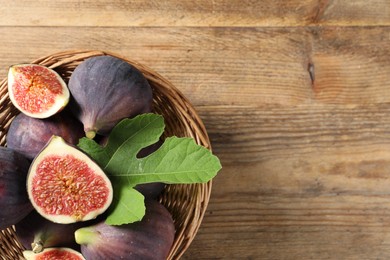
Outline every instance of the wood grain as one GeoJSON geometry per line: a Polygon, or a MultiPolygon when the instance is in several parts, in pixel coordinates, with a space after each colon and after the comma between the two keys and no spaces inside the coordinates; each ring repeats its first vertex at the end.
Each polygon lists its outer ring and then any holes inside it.
{"type": "Polygon", "coordinates": [[[195,254],[197,259],[386,259],[390,253],[388,248],[389,242],[390,207],[387,202],[390,198],[390,181],[389,177],[390,163],[390,133],[389,104],[350,107],[321,104],[290,107],[274,107],[200,108],[200,114],[206,119],[205,123],[210,131],[214,151],[222,159],[223,171],[216,177],[209,209],[199,233],[184,259],[193,259],[195,254]]]}
{"type": "Polygon", "coordinates": [[[388,0],[354,1],[319,0],[211,1],[107,1],[47,0],[33,1],[22,0],[18,1],[0,1],[0,35],[0,77],[4,79],[9,65],[29,61],[54,52],[72,49],[97,49],[111,51],[146,64],[167,78],[189,98],[204,121],[212,142],[213,150],[221,159],[223,168],[214,181],[212,196],[206,216],[198,234],[182,259],[388,259],[390,255],[390,174],[390,25],[390,6],[388,0]]]}
{"type": "MultiPolygon", "coordinates": [[[[277,158],[284,160],[297,156],[304,158],[311,155],[322,159],[326,156],[338,156],[352,154],[361,154],[361,160],[367,157],[366,153],[373,153],[376,149],[390,147],[390,104],[356,106],[341,106],[322,104],[313,105],[283,106],[231,107],[198,107],[198,111],[203,118],[213,144],[213,149],[223,161],[231,167],[238,163],[244,163],[261,162],[277,158]]],[[[281,167],[290,168],[286,164],[281,167]]]]}
{"type": "Polygon", "coordinates": [[[144,63],[166,77],[182,90],[195,105],[246,106],[266,104],[275,104],[290,105],[306,103],[349,104],[382,103],[390,101],[390,94],[387,90],[390,86],[390,64],[389,60],[390,52],[390,28],[384,27],[362,28],[358,27],[328,28],[319,27],[309,28],[152,28],[145,27],[135,28],[108,28],[104,29],[79,27],[75,28],[17,27],[1,27],[0,32],[5,40],[0,51],[0,76],[5,78],[9,64],[27,62],[44,55],[66,49],[102,49],[117,52],[124,56],[144,63]],[[27,43],[34,43],[27,48],[27,43]],[[121,39],[131,39],[126,42],[121,39]]]}
{"type": "Polygon", "coordinates": [[[292,26],[327,25],[347,26],[390,25],[390,6],[388,0],[371,0],[369,4],[363,0],[348,1],[336,0],[266,0],[262,1],[244,0],[219,0],[181,1],[177,0],[163,1],[143,1],[139,0],[129,1],[114,0],[110,1],[95,1],[91,0],[83,1],[73,0],[69,1],[65,0],[52,1],[48,0],[32,1],[25,0],[13,1],[2,0],[0,6],[0,25],[7,26],[94,26],[102,27],[123,26],[223,26],[236,27],[259,26],[266,27],[281,26],[279,27],[292,26]]]}

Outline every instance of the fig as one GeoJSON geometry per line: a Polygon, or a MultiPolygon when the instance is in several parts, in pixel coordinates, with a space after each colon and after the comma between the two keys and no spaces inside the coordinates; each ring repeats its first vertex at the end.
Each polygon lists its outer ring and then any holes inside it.
{"type": "Polygon", "coordinates": [[[160,182],[154,182],[152,183],[139,184],[134,187],[134,188],[144,195],[145,198],[150,198],[154,199],[158,198],[160,194],[161,194],[165,187],[165,184],[160,182]]]}
{"type": "Polygon", "coordinates": [[[18,64],[10,67],[8,74],[8,90],[10,99],[14,106],[26,115],[36,118],[46,118],[51,116],[62,110],[69,103],[70,93],[66,84],[59,74],[55,71],[47,67],[36,64],[18,64]]]}
{"type": "Polygon", "coordinates": [[[28,159],[32,160],[43,148],[53,135],[61,136],[67,143],[76,145],[79,139],[84,136],[83,128],[80,122],[71,115],[62,112],[49,118],[41,119],[31,117],[21,113],[16,116],[11,123],[7,136],[6,135],[7,146],[25,155],[28,159]]]}
{"type": "Polygon", "coordinates": [[[29,160],[19,153],[11,149],[4,147],[0,147],[0,230],[4,229],[17,223],[26,216],[33,210],[33,207],[29,200],[27,192],[25,188],[26,179],[30,164],[29,160]]]}
{"type": "Polygon", "coordinates": [[[113,196],[113,190],[111,182],[100,167],[88,156],[78,149],[65,142],[64,139],[58,136],[53,136],[48,143],[32,162],[27,179],[27,189],[29,197],[35,209],[44,217],[56,223],[66,224],[93,219],[104,212],[110,206],[113,196]]]}
{"type": "Polygon", "coordinates": [[[35,253],[41,252],[44,248],[57,247],[67,247],[75,249],[79,249],[78,245],[74,239],[74,232],[85,225],[85,222],[79,222],[68,224],[61,224],[55,223],[44,218],[34,210],[30,214],[16,224],[15,226],[19,242],[27,249],[31,249],[35,253]]]}
{"type": "Polygon", "coordinates": [[[33,251],[27,250],[23,251],[23,256],[24,256],[26,260],[85,260],[81,253],[77,251],[70,248],[63,247],[59,247],[57,248],[48,248],[39,253],[34,253],[33,251]]]}
{"type": "Polygon", "coordinates": [[[96,133],[107,135],[114,126],[122,119],[135,116],[142,113],[150,112],[152,108],[152,102],[153,96],[151,87],[142,73],[135,67],[123,60],[112,56],[95,56],[87,59],[77,66],[70,77],[68,85],[72,98],[70,104],[71,109],[79,120],[83,123],[85,133],[88,138],[94,138],[96,133]]]}
{"type": "Polygon", "coordinates": [[[113,259],[166,259],[174,240],[175,229],[171,214],[168,211],[162,204],[155,200],[145,200],[146,212],[144,218],[138,222],[116,226],[112,226],[108,225],[103,222],[90,226],[78,229],[75,233],[75,241],[81,245],[81,252],[86,259],[100,260],[113,259]]]}

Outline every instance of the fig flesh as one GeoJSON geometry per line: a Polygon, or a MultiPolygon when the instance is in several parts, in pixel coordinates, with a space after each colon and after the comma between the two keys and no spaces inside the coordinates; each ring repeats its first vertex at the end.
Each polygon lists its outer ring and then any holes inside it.
{"type": "Polygon", "coordinates": [[[7,136],[6,135],[7,146],[25,155],[28,159],[32,160],[44,147],[53,135],[61,136],[67,143],[76,145],[79,139],[84,136],[83,128],[80,122],[68,113],[68,114],[62,112],[49,118],[43,119],[33,118],[22,113],[18,114],[11,123],[7,136]]]}
{"type": "Polygon", "coordinates": [[[8,148],[0,147],[0,230],[4,229],[17,223],[26,216],[33,210],[33,207],[29,200],[25,186],[28,171],[30,164],[29,160],[19,153],[8,148]]]}
{"type": "Polygon", "coordinates": [[[85,260],[81,253],[69,248],[61,247],[63,248],[48,248],[39,253],[34,253],[33,251],[27,250],[23,251],[23,256],[24,256],[26,260],[85,260]]]}
{"type": "Polygon", "coordinates": [[[10,67],[8,74],[8,90],[10,99],[14,106],[26,115],[36,118],[46,118],[51,116],[62,110],[68,103],[70,94],[66,84],[59,74],[50,68],[36,64],[18,64],[10,67]]]}
{"type": "Polygon", "coordinates": [[[171,216],[167,209],[162,204],[155,200],[146,200],[146,214],[142,220],[134,223],[117,226],[111,226],[101,222],[95,225],[79,229],[75,233],[75,238],[77,243],[81,244],[81,252],[86,259],[100,260],[113,259],[134,259],[138,260],[143,259],[157,259],[165,260],[167,257],[174,240],[175,230],[174,224],[171,216]]]}
{"type": "Polygon", "coordinates": [[[69,81],[68,86],[72,96],[71,103],[71,107],[78,119],[83,123],[86,136],[93,139],[97,133],[107,135],[114,126],[122,119],[135,116],[142,113],[150,112],[152,108],[152,89],[148,82],[141,72],[133,66],[121,59],[111,56],[95,56],[87,59],[77,66],[71,75],[69,81]]]}
{"type": "Polygon", "coordinates": [[[68,247],[74,249],[80,249],[74,239],[74,232],[81,227],[85,226],[85,222],[80,222],[68,224],[67,225],[55,223],[44,218],[39,214],[35,210],[27,216],[16,224],[15,226],[19,242],[27,249],[37,253],[41,252],[44,248],[57,247],[68,247]]]}
{"type": "Polygon", "coordinates": [[[65,142],[64,139],[58,136],[53,136],[45,147],[35,158],[30,168],[27,180],[27,190],[31,201],[35,209],[44,217],[56,223],[66,224],[93,219],[107,210],[112,201],[113,195],[113,190],[111,182],[100,167],[89,157],[81,151],[65,142]]]}

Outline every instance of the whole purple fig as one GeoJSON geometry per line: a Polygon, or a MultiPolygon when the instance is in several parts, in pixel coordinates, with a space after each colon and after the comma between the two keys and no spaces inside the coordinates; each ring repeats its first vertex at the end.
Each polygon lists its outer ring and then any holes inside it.
{"type": "Polygon", "coordinates": [[[97,133],[105,135],[122,119],[135,116],[139,114],[151,111],[153,98],[152,89],[144,75],[136,68],[124,60],[111,56],[95,56],[87,59],[77,66],[71,75],[69,81],[68,86],[72,96],[70,106],[76,116],[84,125],[84,130],[87,137],[94,138],[97,133]]]}
{"type": "Polygon", "coordinates": [[[70,224],[61,224],[55,223],[44,218],[39,214],[35,210],[27,216],[18,223],[15,226],[18,238],[20,242],[26,249],[31,250],[36,253],[41,252],[44,248],[55,247],[69,247],[75,249],[79,249],[78,245],[74,239],[74,232],[78,229],[86,225],[86,223],[79,222],[70,224]]]}
{"type": "Polygon", "coordinates": [[[30,117],[22,113],[18,114],[13,120],[10,125],[10,128],[6,137],[7,147],[11,148],[25,155],[28,159],[32,160],[43,148],[53,135],[60,136],[70,144],[77,144],[79,139],[84,136],[83,128],[80,122],[79,122],[69,113],[62,112],[46,119],[39,119],[30,117]]]}
{"type": "Polygon", "coordinates": [[[28,197],[26,186],[26,180],[28,171],[30,164],[29,160],[19,153],[9,148],[4,147],[0,147],[0,230],[8,227],[17,223],[26,216],[34,209],[28,197]]]}
{"type": "Polygon", "coordinates": [[[139,222],[117,226],[111,226],[101,222],[95,225],[79,229],[75,233],[75,238],[77,243],[81,244],[81,251],[86,259],[100,260],[117,259],[125,259],[129,260],[133,259],[140,260],[144,259],[155,260],[165,260],[167,257],[174,240],[175,230],[174,224],[171,215],[165,207],[157,201],[153,200],[146,200],[146,213],[143,219],[139,222]]]}

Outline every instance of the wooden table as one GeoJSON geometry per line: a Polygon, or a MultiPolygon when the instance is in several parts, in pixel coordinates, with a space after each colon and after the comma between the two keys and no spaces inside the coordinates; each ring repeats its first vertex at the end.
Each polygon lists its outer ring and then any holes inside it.
{"type": "Polygon", "coordinates": [[[94,0],[76,1],[24,0],[14,1],[2,0],[0,4],[0,76],[4,79],[9,65],[33,60],[38,57],[59,51],[74,49],[96,49],[110,51],[144,63],[166,77],[191,100],[207,127],[215,153],[222,161],[223,169],[215,179],[210,203],[199,233],[182,259],[390,259],[390,0],[353,1],[329,0],[250,0],[148,1],[94,0]]]}

